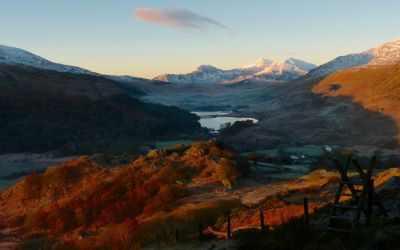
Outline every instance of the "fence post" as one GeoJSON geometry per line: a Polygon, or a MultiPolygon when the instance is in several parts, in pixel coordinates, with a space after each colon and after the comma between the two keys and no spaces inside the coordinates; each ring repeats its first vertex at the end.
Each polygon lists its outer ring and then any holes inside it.
{"type": "Polygon", "coordinates": [[[264,214],[262,208],[260,208],[260,222],[261,230],[264,231],[265,229],[264,218],[264,214]]]}
{"type": "Polygon", "coordinates": [[[304,217],[306,224],[309,224],[309,218],[308,203],[308,198],[304,198],[304,203],[303,201],[304,205],[303,203],[304,207],[304,217]]]}
{"type": "Polygon", "coordinates": [[[373,200],[374,186],[374,179],[369,179],[371,180],[368,180],[368,189],[367,206],[367,212],[366,225],[369,226],[370,224],[371,217],[372,213],[373,200]]]}
{"type": "Polygon", "coordinates": [[[168,243],[168,234],[166,229],[163,229],[163,235],[162,233],[163,237],[162,237],[164,241],[164,242],[168,243]]]}
{"type": "Polygon", "coordinates": [[[160,246],[160,237],[158,233],[157,235],[157,244],[159,248],[160,246]]]}
{"type": "Polygon", "coordinates": [[[202,237],[202,225],[200,222],[198,227],[199,233],[199,238],[201,241],[202,237]]]}
{"type": "Polygon", "coordinates": [[[178,229],[175,229],[175,237],[177,243],[179,239],[179,234],[178,229]]]}
{"type": "Polygon", "coordinates": [[[229,240],[231,237],[231,217],[232,216],[228,215],[227,228],[227,236],[229,240]]]}
{"type": "Polygon", "coordinates": [[[169,233],[168,236],[168,242],[171,242],[173,239],[173,228],[171,228],[169,233]]]}

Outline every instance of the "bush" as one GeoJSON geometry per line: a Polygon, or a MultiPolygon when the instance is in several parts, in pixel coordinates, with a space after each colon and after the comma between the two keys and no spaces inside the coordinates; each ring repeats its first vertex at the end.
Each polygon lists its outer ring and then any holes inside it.
{"type": "Polygon", "coordinates": [[[22,188],[25,195],[27,197],[36,199],[40,197],[42,185],[41,179],[39,175],[36,173],[34,172],[25,178],[24,183],[22,188]]]}

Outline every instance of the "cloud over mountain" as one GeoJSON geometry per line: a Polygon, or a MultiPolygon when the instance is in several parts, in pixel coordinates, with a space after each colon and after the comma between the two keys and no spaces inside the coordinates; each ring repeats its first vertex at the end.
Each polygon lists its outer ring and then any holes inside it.
{"type": "Polygon", "coordinates": [[[230,28],[212,19],[193,12],[182,8],[138,8],[133,11],[132,16],[137,19],[146,22],[160,25],[173,26],[177,27],[193,29],[203,31],[207,30],[210,27],[216,27],[224,29],[231,32],[230,28]]]}

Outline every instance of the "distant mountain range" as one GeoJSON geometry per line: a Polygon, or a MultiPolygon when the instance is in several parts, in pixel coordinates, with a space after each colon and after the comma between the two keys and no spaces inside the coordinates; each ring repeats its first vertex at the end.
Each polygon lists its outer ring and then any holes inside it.
{"type": "Polygon", "coordinates": [[[285,82],[297,79],[302,76],[306,75],[310,77],[320,77],[328,75],[333,72],[344,69],[362,66],[371,66],[388,65],[400,62],[400,39],[385,43],[379,46],[360,53],[351,54],[338,57],[335,59],[317,67],[316,65],[297,59],[291,58],[284,61],[278,60],[273,61],[266,59],[262,59],[253,64],[244,66],[240,68],[228,70],[222,70],[210,65],[203,65],[186,74],[166,74],[155,77],[155,80],[163,81],[172,83],[187,84],[201,84],[224,83],[233,83],[253,81],[251,82],[285,82]]]}
{"type": "MultiPolygon", "coordinates": [[[[166,74],[155,77],[153,81],[160,81],[181,84],[202,84],[225,83],[234,83],[250,81],[265,82],[285,82],[297,79],[302,76],[320,77],[328,75],[333,72],[344,69],[362,66],[371,66],[388,65],[400,62],[400,38],[383,44],[379,46],[360,53],[351,54],[338,57],[333,60],[319,66],[298,59],[290,58],[284,61],[278,60],[260,59],[256,63],[239,68],[227,70],[220,69],[210,65],[201,65],[190,72],[186,74],[166,74]]],[[[102,76],[118,81],[132,83],[149,81],[146,79],[129,76],[121,76],[103,75],[78,67],[55,63],[24,50],[3,45],[0,45],[0,64],[25,66],[65,73],[69,73],[102,76]]]]}
{"type": "Polygon", "coordinates": [[[210,65],[202,65],[193,70],[193,71],[186,74],[166,74],[155,77],[155,80],[181,84],[203,84],[226,83],[235,83],[250,79],[255,80],[271,82],[275,82],[290,81],[306,74],[307,72],[316,67],[316,65],[297,59],[291,58],[284,61],[278,60],[273,61],[268,59],[260,59],[254,64],[244,66],[240,68],[228,70],[222,70],[210,65]]]}

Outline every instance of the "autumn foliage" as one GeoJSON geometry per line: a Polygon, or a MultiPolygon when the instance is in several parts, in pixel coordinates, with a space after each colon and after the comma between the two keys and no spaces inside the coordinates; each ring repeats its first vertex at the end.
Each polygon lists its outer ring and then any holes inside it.
{"type": "Polygon", "coordinates": [[[102,246],[113,246],[114,249],[138,247],[141,243],[140,230],[145,228],[142,222],[160,212],[164,214],[163,220],[168,218],[168,213],[175,211],[178,206],[176,202],[192,193],[189,185],[201,185],[205,183],[212,183],[230,188],[236,180],[246,174],[246,162],[236,153],[215,141],[199,142],[191,146],[179,145],[173,148],[153,151],[122,167],[114,168],[107,166],[99,166],[87,157],[83,157],[48,169],[43,175],[32,174],[0,194],[0,206],[2,210],[1,227],[20,227],[25,233],[26,238],[45,233],[50,238],[55,238],[57,247],[67,246],[73,248],[85,248],[86,244],[98,244],[102,246]]]}

